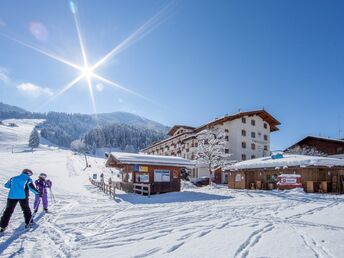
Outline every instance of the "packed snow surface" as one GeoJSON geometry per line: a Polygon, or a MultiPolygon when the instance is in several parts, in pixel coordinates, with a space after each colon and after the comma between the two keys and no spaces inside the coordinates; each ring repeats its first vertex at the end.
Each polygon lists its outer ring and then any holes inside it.
{"type": "MultiPolygon", "coordinates": [[[[50,207],[51,213],[38,215],[38,227],[32,232],[23,232],[23,219],[19,206],[13,216],[6,234],[0,238],[0,257],[165,257],[322,257],[343,257],[344,249],[343,241],[344,237],[344,197],[335,195],[306,194],[300,191],[270,191],[230,190],[224,186],[209,186],[201,188],[194,188],[187,184],[182,192],[154,195],[150,198],[118,191],[115,200],[104,194],[88,182],[88,175],[93,172],[113,174],[104,165],[105,160],[100,158],[87,158],[92,167],[85,170],[84,157],[65,150],[43,146],[33,152],[17,151],[13,154],[7,149],[0,151],[0,182],[1,186],[9,177],[16,175],[24,168],[31,168],[34,172],[34,180],[40,172],[46,172],[53,183],[53,190],[56,200],[50,207]]],[[[28,137],[34,124],[26,121],[17,121],[19,127],[12,132],[21,140],[28,137]],[[28,127],[21,132],[20,127],[28,127]]],[[[0,188],[1,209],[5,204],[7,190],[0,188]]]]}
{"type": "Polygon", "coordinates": [[[315,156],[311,156],[291,154],[283,154],[283,158],[274,159],[271,157],[265,157],[254,159],[243,161],[230,166],[231,171],[232,170],[258,168],[290,167],[298,167],[319,166],[324,166],[328,167],[339,166],[344,166],[344,159],[332,158],[315,156]]]}

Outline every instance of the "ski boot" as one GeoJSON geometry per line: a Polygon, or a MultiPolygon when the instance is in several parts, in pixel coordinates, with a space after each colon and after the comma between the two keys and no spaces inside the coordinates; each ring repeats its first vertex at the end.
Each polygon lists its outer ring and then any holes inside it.
{"type": "Polygon", "coordinates": [[[44,212],[48,213],[48,209],[46,208],[45,207],[44,212]]]}

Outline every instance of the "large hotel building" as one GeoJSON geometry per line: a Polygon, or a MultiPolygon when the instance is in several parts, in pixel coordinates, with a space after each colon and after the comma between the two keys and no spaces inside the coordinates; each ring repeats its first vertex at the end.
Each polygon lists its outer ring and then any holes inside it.
{"type": "MultiPolygon", "coordinates": [[[[225,149],[225,153],[230,153],[232,161],[239,161],[267,156],[270,155],[270,133],[279,130],[277,127],[281,123],[277,120],[265,110],[256,110],[254,111],[241,112],[231,115],[227,115],[209,122],[199,127],[194,127],[182,125],[176,125],[172,127],[168,133],[168,138],[155,143],[143,150],[144,153],[149,154],[156,155],[177,156],[192,160],[194,160],[197,150],[197,134],[203,130],[209,128],[220,128],[224,130],[226,137],[227,145],[225,149]]],[[[191,178],[196,178],[208,175],[208,168],[199,167],[191,170],[191,178]]],[[[227,182],[227,174],[221,171],[217,177],[217,181],[223,183],[227,182]]]]}

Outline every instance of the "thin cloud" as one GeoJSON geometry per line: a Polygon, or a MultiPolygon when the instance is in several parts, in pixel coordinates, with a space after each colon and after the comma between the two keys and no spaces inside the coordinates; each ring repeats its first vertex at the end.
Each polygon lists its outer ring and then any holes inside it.
{"type": "Polygon", "coordinates": [[[17,84],[17,89],[22,92],[30,94],[32,96],[36,97],[44,95],[49,96],[53,96],[54,94],[50,88],[45,87],[41,87],[37,85],[30,83],[22,83],[18,85],[17,84]]]}
{"type": "Polygon", "coordinates": [[[4,82],[5,83],[9,83],[10,81],[9,73],[7,69],[3,67],[0,67],[0,81],[4,82]]]}

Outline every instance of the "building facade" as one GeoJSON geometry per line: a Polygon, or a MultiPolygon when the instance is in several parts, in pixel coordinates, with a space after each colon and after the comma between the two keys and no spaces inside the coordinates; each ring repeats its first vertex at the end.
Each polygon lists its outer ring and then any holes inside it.
{"type": "MultiPolygon", "coordinates": [[[[197,139],[197,135],[204,130],[211,128],[221,128],[226,134],[225,138],[227,142],[224,152],[232,155],[230,160],[237,161],[247,160],[270,155],[270,136],[271,132],[277,131],[280,124],[274,117],[264,110],[257,110],[255,111],[241,112],[231,115],[227,115],[209,122],[197,128],[183,125],[176,125],[172,127],[168,134],[169,137],[159,142],[157,142],[143,150],[144,153],[154,155],[176,156],[191,160],[196,158],[198,144],[197,139]]],[[[191,170],[191,178],[196,178],[209,175],[208,169],[203,167],[198,167],[191,170]]],[[[226,174],[222,172],[220,181],[225,184],[227,180],[226,174]]]]}

